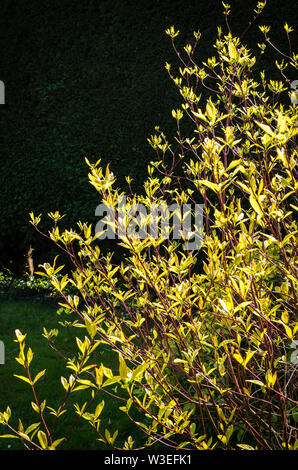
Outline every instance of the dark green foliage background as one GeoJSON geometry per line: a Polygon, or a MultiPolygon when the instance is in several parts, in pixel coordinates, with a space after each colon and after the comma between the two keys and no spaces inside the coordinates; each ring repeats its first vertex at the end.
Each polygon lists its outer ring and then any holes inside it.
{"type": "MultiPolygon", "coordinates": [[[[175,123],[171,116],[171,109],[179,104],[181,100],[164,67],[166,61],[177,66],[177,59],[164,32],[167,27],[175,25],[182,33],[177,42],[182,46],[193,38],[192,31],[200,29],[203,34],[199,50],[202,60],[215,53],[212,47],[217,31],[216,26],[224,23],[221,1],[185,0],[176,1],[68,0],[29,0],[31,2],[2,0],[0,20],[1,77],[6,86],[6,104],[0,107],[1,142],[0,151],[1,166],[0,179],[0,263],[19,273],[24,269],[24,254],[32,237],[36,262],[49,260],[49,246],[34,234],[28,220],[30,210],[37,214],[57,210],[67,214],[66,226],[74,226],[77,220],[95,222],[94,211],[99,201],[96,193],[88,183],[88,170],[83,157],[93,161],[101,157],[103,165],[109,163],[113,172],[117,175],[119,186],[124,187],[126,174],[134,178],[133,188],[140,191],[146,174],[148,162],[155,157],[147,141],[157,124],[171,137],[175,132],[175,123]]],[[[281,33],[285,20],[292,26],[295,9],[292,1],[270,0],[259,22],[272,25],[271,39],[287,52],[286,36],[281,33]]],[[[229,1],[232,7],[231,24],[235,34],[241,33],[251,18],[256,1],[229,1]]],[[[255,26],[245,39],[247,44],[257,50],[256,42],[263,42],[259,29],[255,26]]],[[[272,54],[267,54],[267,64],[261,65],[273,76],[272,54]]]]}

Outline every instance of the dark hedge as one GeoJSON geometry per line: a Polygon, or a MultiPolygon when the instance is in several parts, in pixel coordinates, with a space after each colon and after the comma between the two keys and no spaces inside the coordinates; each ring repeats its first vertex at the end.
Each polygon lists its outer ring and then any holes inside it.
{"type": "MultiPolygon", "coordinates": [[[[157,124],[170,136],[175,134],[175,122],[171,116],[171,109],[180,104],[181,100],[164,67],[166,61],[177,66],[178,62],[164,29],[174,24],[181,32],[177,43],[183,45],[192,38],[193,30],[200,29],[203,35],[199,51],[203,60],[214,53],[212,45],[217,33],[217,25],[224,24],[221,1],[127,1],[113,0],[81,1],[2,0],[0,20],[0,78],[6,85],[6,104],[0,107],[1,140],[0,155],[1,162],[0,185],[0,263],[18,274],[24,270],[24,255],[30,243],[35,247],[34,256],[37,263],[48,257],[49,246],[34,234],[28,221],[30,210],[37,214],[57,210],[66,214],[65,223],[73,227],[78,220],[95,222],[95,208],[99,201],[96,193],[88,182],[85,157],[92,161],[102,158],[103,165],[109,164],[118,178],[119,186],[124,188],[126,174],[134,178],[133,188],[141,192],[148,163],[154,157],[147,141],[157,124]]],[[[292,25],[295,8],[292,1],[271,0],[260,19],[260,24],[272,24],[270,37],[282,48],[287,48],[286,38],[282,28],[285,21],[292,25]]],[[[232,5],[231,21],[235,34],[241,33],[252,16],[255,1],[226,1],[232,5]]],[[[247,44],[257,50],[257,42],[262,42],[262,35],[255,25],[245,37],[247,44]]],[[[275,72],[271,66],[266,69],[273,76],[275,72]]]]}

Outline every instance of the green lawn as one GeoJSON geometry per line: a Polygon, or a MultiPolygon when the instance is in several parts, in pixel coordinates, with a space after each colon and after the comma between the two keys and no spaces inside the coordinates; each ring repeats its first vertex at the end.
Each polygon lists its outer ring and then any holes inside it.
{"type": "MultiPolygon", "coordinates": [[[[61,384],[60,376],[68,377],[72,371],[65,369],[64,361],[48,346],[47,341],[42,335],[44,326],[48,331],[52,328],[59,328],[57,347],[65,352],[72,348],[74,343],[69,337],[63,327],[58,324],[60,318],[57,314],[55,305],[33,300],[1,300],[0,305],[0,339],[5,343],[5,365],[0,365],[0,411],[4,411],[9,404],[12,411],[11,424],[17,425],[18,417],[22,420],[24,427],[39,421],[39,417],[33,410],[30,403],[34,399],[30,386],[16,378],[13,374],[24,375],[24,368],[13,359],[18,355],[18,345],[15,341],[15,329],[19,329],[23,333],[27,333],[26,346],[30,346],[35,354],[30,366],[33,376],[41,370],[46,369],[46,373],[37,384],[37,389],[39,401],[47,400],[47,405],[57,409],[64,396],[64,390],[61,384]]],[[[80,418],[75,413],[73,404],[77,402],[81,405],[86,401],[90,401],[90,391],[81,390],[72,394],[67,406],[67,412],[60,419],[56,429],[55,440],[65,435],[76,420],[73,432],[64,444],[63,449],[87,450],[100,449],[106,449],[105,444],[96,440],[96,435],[86,421],[80,418]]],[[[89,411],[94,412],[96,404],[104,399],[105,407],[102,415],[101,432],[107,428],[113,433],[117,428],[119,432],[115,445],[122,447],[128,436],[132,435],[133,439],[140,444],[144,443],[144,438],[136,427],[119,408],[123,403],[109,396],[103,392],[99,392],[94,405],[89,411]]],[[[99,364],[102,361],[112,369],[118,369],[118,362],[111,352],[102,350],[97,352],[99,364]]],[[[24,449],[17,439],[0,439],[0,450],[15,449],[24,449]]],[[[49,426],[53,422],[54,416],[47,414],[49,426]]],[[[0,434],[8,433],[6,429],[0,426],[0,434]]],[[[79,336],[80,328],[74,333],[79,336]]]]}

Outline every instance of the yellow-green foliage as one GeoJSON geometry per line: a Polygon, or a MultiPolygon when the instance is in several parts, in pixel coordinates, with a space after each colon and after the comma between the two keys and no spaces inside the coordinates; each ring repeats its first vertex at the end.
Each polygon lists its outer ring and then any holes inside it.
{"type": "MultiPolygon", "coordinates": [[[[68,358],[66,376],[60,379],[67,395],[88,388],[92,398],[99,390],[101,398],[89,407],[76,405],[76,412],[94,428],[95,437],[118,448],[133,448],[133,436],[123,443],[117,441],[117,432],[101,429],[100,417],[104,410],[103,392],[109,385],[117,383],[127,398],[126,404],[119,402],[120,410],[129,415],[136,406],[145,418],[137,424],[148,437],[147,447],[158,441],[178,448],[197,449],[297,449],[295,432],[297,409],[294,380],[296,364],[292,349],[297,331],[297,224],[295,220],[297,209],[297,150],[295,137],[297,133],[297,106],[289,99],[290,85],[284,69],[297,66],[297,55],[290,53],[282,59],[280,82],[267,80],[265,72],[255,73],[256,58],[230,31],[224,35],[220,27],[215,45],[215,56],[198,65],[195,50],[201,35],[195,31],[195,44],[185,46],[178,77],[173,76],[169,63],[166,68],[183,98],[182,108],[171,112],[179,128],[173,145],[160,130],[148,140],[157,154],[149,166],[144,195],[127,195],[128,204],[141,203],[149,208],[153,204],[204,203],[204,239],[199,250],[188,252],[182,243],[173,240],[124,237],[120,242],[127,252],[121,263],[115,266],[112,255],[102,256],[99,242],[91,227],[80,222],[77,230],[59,231],[59,213],[50,215],[56,224],[48,236],[68,253],[74,265],[74,271],[61,277],[58,273],[62,267],[45,263],[43,272],[61,294],[66,326],[85,330],[85,340],[77,339],[78,357],[68,358]],[[108,343],[119,356],[119,371],[113,371],[95,359],[96,349],[108,343]],[[186,117],[192,121],[194,130],[191,136],[183,138],[181,126],[186,117]],[[210,96],[205,104],[200,104],[200,89],[209,88],[210,96]],[[77,290],[75,294],[64,294],[69,286],[77,290]]],[[[33,405],[41,420],[27,429],[11,430],[30,447],[55,448],[59,443],[48,430],[45,419],[48,410],[36,399],[33,405]]],[[[108,168],[104,171],[99,164],[90,165],[90,182],[100,194],[101,200],[115,210],[120,193],[115,187],[115,178],[108,168]]],[[[27,369],[26,377],[22,377],[32,388],[44,371],[33,379],[28,371],[33,352],[25,347],[25,337],[17,330],[20,353],[17,361],[27,369]]],[[[259,45],[261,55],[269,42],[268,28],[264,26],[265,43],[259,45]]],[[[9,428],[10,409],[1,414],[2,423],[9,428]]],[[[65,401],[58,410],[49,410],[59,418],[64,412],[65,401]]],[[[172,26],[166,32],[174,40],[178,33],[172,26]]],[[[50,343],[58,331],[45,331],[50,343]]],[[[40,219],[31,214],[31,223],[37,227],[40,219]]],[[[256,16],[262,10],[263,2],[258,2],[256,16]]],[[[230,10],[224,4],[226,19],[230,10]]],[[[292,31],[286,24],[286,35],[292,31]]],[[[117,217],[113,228],[118,229],[117,217]]]]}

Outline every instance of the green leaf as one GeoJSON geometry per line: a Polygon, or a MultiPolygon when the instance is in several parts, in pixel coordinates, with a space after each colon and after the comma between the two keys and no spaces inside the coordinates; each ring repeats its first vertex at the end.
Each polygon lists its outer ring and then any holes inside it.
{"type": "Polygon", "coordinates": [[[177,449],[180,449],[185,447],[191,443],[188,441],[184,441],[186,442],[182,442],[182,443],[178,445],[177,449]]]}
{"type": "Polygon", "coordinates": [[[40,422],[36,423],[34,423],[29,426],[25,431],[26,434],[28,434],[36,429],[40,424],[40,422]]]}
{"type": "Polygon", "coordinates": [[[26,434],[22,432],[18,431],[19,435],[20,436],[26,440],[30,440],[29,436],[26,434]]]}
{"type": "Polygon", "coordinates": [[[119,373],[122,380],[125,380],[127,378],[127,374],[128,372],[127,367],[125,361],[122,356],[123,355],[119,354],[119,373]]]}
{"type": "Polygon", "coordinates": [[[199,113],[192,111],[192,114],[196,117],[206,122],[209,122],[207,117],[202,113],[199,113]]]}
{"type": "Polygon", "coordinates": [[[30,385],[31,385],[31,383],[29,379],[27,377],[19,375],[14,374],[15,377],[19,378],[19,379],[24,381],[30,385]]]}
{"type": "Polygon", "coordinates": [[[264,132],[272,137],[274,137],[275,136],[273,132],[269,126],[258,122],[256,122],[256,123],[264,132]]]}
{"type": "Polygon", "coordinates": [[[97,325],[94,323],[87,321],[86,322],[86,327],[88,332],[92,339],[94,338],[97,332],[97,325]]]}
{"type": "Polygon", "coordinates": [[[116,439],[118,434],[118,430],[116,430],[112,437],[111,436],[110,443],[113,445],[116,439]]]}
{"type": "Polygon", "coordinates": [[[103,385],[103,387],[109,386],[109,385],[120,382],[121,378],[120,376],[115,376],[109,379],[107,379],[103,385]]]}
{"type": "Polygon", "coordinates": [[[236,359],[236,361],[242,365],[244,361],[243,358],[240,353],[237,352],[233,354],[234,359],[236,359]]]}
{"type": "Polygon", "coordinates": [[[33,410],[39,414],[39,409],[38,405],[34,402],[31,402],[31,407],[32,405],[33,410]]]}
{"type": "Polygon", "coordinates": [[[99,417],[104,407],[105,401],[104,403],[104,399],[102,402],[98,404],[95,410],[94,416],[96,420],[99,417]]]}
{"type": "Polygon", "coordinates": [[[258,215],[262,216],[263,214],[258,202],[255,197],[254,197],[251,193],[249,198],[250,202],[250,203],[253,208],[258,215]]]}
{"type": "Polygon", "coordinates": [[[113,373],[111,369],[104,366],[103,367],[103,371],[104,375],[108,378],[113,378],[113,373]]]}
{"type": "Polygon", "coordinates": [[[230,41],[228,45],[229,53],[230,58],[234,60],[237,59],[238,55],[237,49],[236,49],[235,45],[231,42],[230,41]]]}
{"type": "Polygon", "coordinates": [[[108,443],[112,442],[111,441],[111,437],[110,433],[106,428],[105,430],[105,437],[108,443]]]}
{"type": "Polygon", "coordinates": [[[36,376],[33,382],[33,385],[45,374],[46,370],[47,369],[40,371],[36,376]]]}
{"type": "Polygon", "coordinates": [[[248,363],[254,355],[257,352],[255,351],[248,351],[246,357],[244,361],[243,366],[246,367],[248,363]]]}
{"type": "Polygon", "coordinates": [[[224,435],[217,435],[217,438],[225,445],[227,445],[228,442],[226,436],[224,435]]]}
{"type": "Polygon", "coordinates": [[[293,339],[294,335],[293,332],[290,327],[284,324],[284,326],[287,336],[291,339],[293,339]]]}
{"type": "Polygon", "coordinates": [[[255,450],[252,446],[245,444],[237,444],[238,447],[244,450],[248,450],[252,451],[250,450],[255,450]]]}
{"type": "Polygon", "coordinates": [[[196,183],[201,184],[207,187],[213,191],[217,193],[220,191],[220,186],[216,184],[206,180],[200,180],[196,183]]]}
{"type": "Polygon", "coordinates": [[[143,375],[144,371],[148,368],[149,364],[147,363],[143,363],[134,370],[131,377],[131,381],[135,380],[140,381],[142,380],[143,375]]]}
{"type": "Polygon", "coordinates": [[[227,429],[225,434],[227,439],[227,441],[229,441],[233,433],[233,430],[234,428],[232,424],[230,425],[229,425],[227,429]]]}
{"type": "Polygon", "coordinates": [[[51,450],[55,450],[58,445],[67,438],[61,438],[56,440],[55,440],[48,449],[51,450]]]}
{"type": "Polygon", "coordinates": [[[252,383],[257,385],[261,385],[259,386],[263,387],[265,386],[265,384],[258,380],[246,380],[246,382],[252,383]]]}
{"type": "Polygon", "coordinates": [[[33,358],[33,353],[30,347],[27,352],[27,363],[29,366],[33,358]]]}
{"type": "Polygon", "coordinates": [[[27,334],[24,334],[24,335],[19,331],[21,330],[16,329],[15,332],[17,339],[16,341],[20,343],[22,343],[26,337],[27,334]]]}
{"type": "Polygon", "coordinates": [[[190,430],[191,434],[194,434],[196,429],[196,423],[192,423],[190,426],[190,430]]]}

